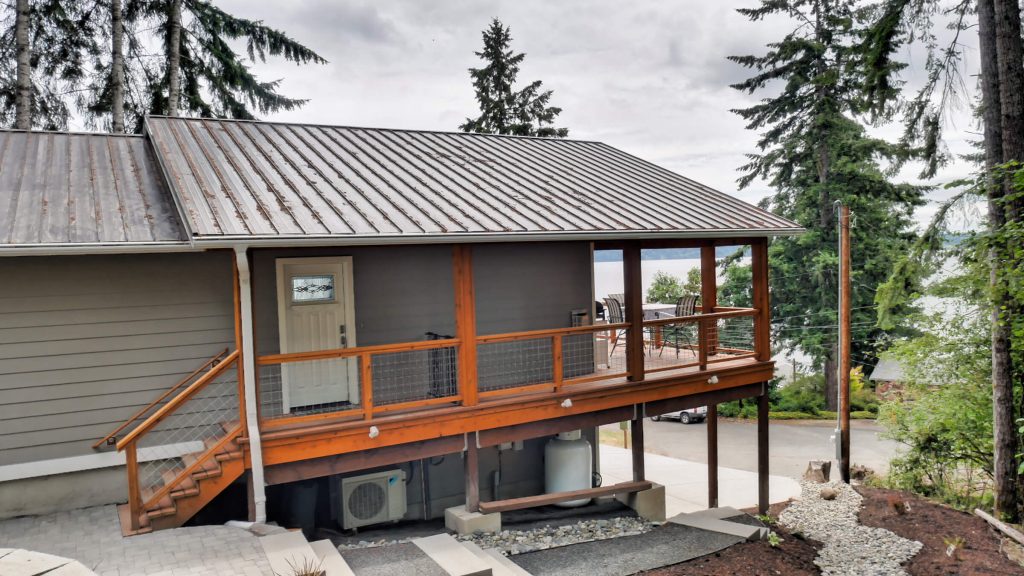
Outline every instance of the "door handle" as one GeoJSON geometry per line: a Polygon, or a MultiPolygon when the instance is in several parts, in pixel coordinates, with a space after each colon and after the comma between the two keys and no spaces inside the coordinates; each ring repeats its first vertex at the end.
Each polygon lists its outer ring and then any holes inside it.
{"type": "Polygon", "coordinates": [[[340,347],[344,348],[347,347],[347,340],[346,325],[339,325],[339,335],[340,347]]]}

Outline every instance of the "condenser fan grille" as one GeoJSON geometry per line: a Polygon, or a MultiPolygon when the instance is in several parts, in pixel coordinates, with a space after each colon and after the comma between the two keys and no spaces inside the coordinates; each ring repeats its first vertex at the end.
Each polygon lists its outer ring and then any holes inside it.
{"type": "Polygon", "coordinates": [[[366,482],[358,485],[353,489],[349,495],[347,502],[347,507],[350,514],[356,518],[363,520],[367,520],[378,516],[386,505],[386,493],[384,488],[380,483],[374,482],[366,482]]]}

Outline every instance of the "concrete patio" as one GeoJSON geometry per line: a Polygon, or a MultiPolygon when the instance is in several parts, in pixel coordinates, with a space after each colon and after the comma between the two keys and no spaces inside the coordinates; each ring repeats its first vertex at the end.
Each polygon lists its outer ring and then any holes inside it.
{"type": "MultiPolygon", "coordinates": [[[[646,479],[666,487],[666,516],[671,517],[680,513],[696,512],[707,508],[708,480],[706,464],[672,458],[650,453],[645,453],[645,469],[646,479]]],[[[719,466],[719,505],[741,509],[757,507],[758,495],[757,473],[719,466]]],[[[631,450],[600,444],[600,469],[605,485],[632,480],[632,459],[631,450]]],[[[772,474],[769,478],[769,502],[776,503],[799,497],[802,490],[797,480],[772,474]]]]}

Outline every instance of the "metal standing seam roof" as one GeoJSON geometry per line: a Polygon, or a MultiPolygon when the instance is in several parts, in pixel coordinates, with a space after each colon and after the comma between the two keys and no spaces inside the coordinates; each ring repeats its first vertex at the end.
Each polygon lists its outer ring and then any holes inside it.
{"type": "Polygon", "coordinates": [[[472,134],[203,119],[149,117],[145,128],[192,238],[197,244],[207,241],[315,238],[451,240],[468,236],[516,238],[535,235],[611,238],[632,234],[700,237],[791,234],[803,231],[792,222],[599,142],[472,134]]]}
{"type": "Polygon", "coordinates": [[[138,245],[171,244],[188,245],[172,199],[144,138],[138,136],[42,132],[0,131],[0,246],[85,245],[133,244],[138,245]]]}

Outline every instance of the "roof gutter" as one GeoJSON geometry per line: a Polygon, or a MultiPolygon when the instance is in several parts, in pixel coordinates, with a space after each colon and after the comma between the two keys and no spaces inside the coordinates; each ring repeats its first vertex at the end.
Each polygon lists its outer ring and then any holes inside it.
{"type": "Polygon", "coordinates": [[[66,255],[112,254],[153,253],[178,252],[191,252],[202,251],[208,248],[198,247],[192,243],[181,241],[173,241],[167,242],[157,241],[155,242],[94,243],[52,243],[0,245],[0,257],[66,255]]]}
{"type": "Polygon", "coordinates": [[[786,236],[800,235],[806,231],[802,228],[774,228],[770,229],[741,229],[681,231],[639,231],[625,232],[621,231],[571,232],[496,232],[440,234],[380,235],[375,234],[361,235],[307,235],[303,236],[285,235],[261,236],[215,236],[197,237],[193,243],[197,247],[217,248],[243,246],[249,247],[298,246],[382,245],[435,244],[504,242],[567,241],[666,239],[717,239],[786,236]]]}

